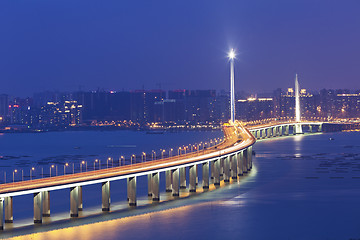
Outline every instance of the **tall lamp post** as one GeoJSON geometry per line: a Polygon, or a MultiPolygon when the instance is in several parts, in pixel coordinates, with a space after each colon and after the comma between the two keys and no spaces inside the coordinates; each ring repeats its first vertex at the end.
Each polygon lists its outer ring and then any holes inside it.
{"type": "Polygon", "coordinates": [[[230,95],[231,113],[231,121],[234,122],[235,120],[235,98],[234,81],[234,65],[235,53],[234,49],[231,49],[231,50],[228,55],[228,56],[230,60],[230,95]]]}

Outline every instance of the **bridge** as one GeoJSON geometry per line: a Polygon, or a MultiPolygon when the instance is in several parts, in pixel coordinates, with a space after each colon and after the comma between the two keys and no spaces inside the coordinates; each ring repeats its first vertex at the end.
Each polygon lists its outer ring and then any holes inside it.
{"type": "Polygon", "coordinates": [[[166,192],[171,192],[174,197],[178,197],[180,189],[188,188],[189,192],[196,192],[198,176],[198,165],[202,170],[202,188],[205,190],[209,188],[211,178],[214,186],[219,186],[221,180],[228,183],[231,178],[235,180],[252,169],[252,147],[257,140],[302,134],[310,134],[328,131],[336,131],[360,127],[359,123],[353,124],[348,124],[321,122],[280,122],[276,121],[258,125],[245,127],[238,121],[233,122],[223,125],[224,140],[218,144],[199,151],[152,161],[91,171],[24,181],[2,184],[0,186],[0,229],[4,229],[7,223],[13,223],[13,197],[33,193],[34,223],[42,223],[43,217],[50,217],[50,191],[62,189],[70,189],[70,218],[77,218],[83,207],[82,190],[83,186],[101,183],[102,211],[110,211],[110,182],[127,179],[127,193],[128,205],[133,207],[137,206],[137,177],[147,176],[148,184],[148,195],[154,203],[160,201],[159,181],[160,173],[165,172],[165,178],[166,192]],[[189,185],[185,182],[188,173],[189,185]]]}
{"type": "Polygon", "coordinates": [[[148,194],[154,203],[160,200],[159,182],[160,173],[165,171],[165,176],[166,192],[172,192],[172,196],[179,197],[179,188],[187,188],[186,179],[187,173],[189,177],[189,182],[188,186],[189,192],[196,192],[197,166],[201,165],[202,173],[202,188],[208,190],[211,178],[215,186],[220,185],[220,181],[229,182],[230,178],[235,179],[251,170],[252,166],[252,146],[256,141],[255,137],[237,121],[235,123],[225,124],[223,130],[225,137],[222,142],[206,149],[200,152],[193,152],[177,156],[156,160],[128,165],[85,172],[10,183],[0,184],[0,228],[4,229],[5,223],[13,223],[13,198],[17,196],[28,194],[33,194],[34,223],[42,223],[42,218],[50,216],[50,192],[55,190],[64,189],[69,189],[70,193],[70,218],[77,218],[83,206],[82,191],[82,186],[101,183],[102,185],[102,211],[110,211],[110,182],[123,179],[127,179],[127,197],[129,206],[137,206],[137,201],[136,190],[137,186],[136,179],[141,176],[147,176],[148,182],[148,194]]]}

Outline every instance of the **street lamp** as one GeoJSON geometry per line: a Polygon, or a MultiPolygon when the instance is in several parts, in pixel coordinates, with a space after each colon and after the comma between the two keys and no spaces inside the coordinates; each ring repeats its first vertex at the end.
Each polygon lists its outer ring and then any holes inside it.
{"type": "Polygon", "coordinates": [[[169,157],[172,157],[173,148],[172,147],[169,151],[169,157]]]}
{"type": "Polygon", "coordinates": [[[161,153],[161,157],[163,160],[163,155],[165,151],[166,150],[162,150],[161,153]]]}
{"type": "Polygon", "coordinates": [[[66,167],[70,165],[67,163],[65,163],[64,168],[64,175],[66,175],[66,167]]]}
{"type": "Polygon", "coordinates": [[[234,60],[236,56],[234,49],[231,49],[228,55],[228,56],[230,60],[230,93],[231,111],[231,121],[234,122],[235,120],[235,98],[234,81],[234,60]]]}
{"type": "MultiPolygon", "coordinates": [[[[87,162],[83,161],[80,163],[80,172],[82,172],[82,165],[83,165],[87,162]]],[[[85,170],[86,172],[87,170],[87,165],[85,170]]]]}
{"type": "Polygon", "coordinates": [[[178,150],[178,155],[181,155],[181,147],[179,147],[178,150]]]}
{"type": "Polygon", "coordinates": [[[94,170],[96,170],[96,164],[98,161],[98,159],[95,159],[94,164],[94,170]]]}
{"type": "Polygon", "coordinates": [[[50,178],[51,176],[51,169],[55,167],[56,166],[52,165],[50,167],[50,178]]]}
{"type": "Polygon", "coordinates": [[[13,184],[14,182],[14,178],[16,172],[17,174],[17,170],[16,168],[13,172],[13,184]]]}
{"type": "Polygon", "coordinates": [[[121,163],[122,158],[125,166],[125,161],[124,156],[121,156],[119,160],[120,162],[120,166],[121,164],[121,163]]]}
{"type": "Polygon", "coordinates": [[[152,160],[156,160],[156,153],[153,149],[152,152],[152,160]]]}
{"type": "Polygon", "coordinates": [[[133,158],[135,159],[135,164],[136,162],[136,155],[134,154],[132,155],[131,156],[131,164],[132,166],[133,158]]]}
{"type": "Polygon", "coordinates": [[[108,161],[112,160],[113,159],[109,157],[107,160],[107,169],[108,167],[108,161]]]}
{"type": "Polygon", "coordinates": [[[146,163],[146,153],[144,152],[142,152],[142,162],[144,162],[145,161],[146,163]]]}
{"type": "Polygon", "coordinates": [[[32,180],[32,171],[36,170],[35,169],[33,166],[30,170],[30,180],[32,180]]]}

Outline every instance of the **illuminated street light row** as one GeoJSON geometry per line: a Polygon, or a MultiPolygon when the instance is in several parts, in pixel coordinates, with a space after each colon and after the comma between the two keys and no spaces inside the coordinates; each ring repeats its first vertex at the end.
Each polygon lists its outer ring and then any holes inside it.
{"type": "MultiPolygon", "coordinates": [[[[208,142],[203,142],[192,144],[186,146],[182,145],[184,146],[178,148],[178,156],[186,154],[194,153],[198,153],[200,150],[204,150],[211,147],[216,145],[225,140],[224,138],[217,138],[209,140],[208,142]]],[[[58,165],[51,164],[49,168],[49,177],[58,176],[58,165]]],[[[164,159],[166,153],[168,153],[168,157],[175,157],[173,154],[174,149],[170,148],[168,151],[165,149],[160,149],[160,153],[161,159],[164,159]]],[[[88,162],[83,160],[79,164],[79,172],[88,172],[88,162]]],[[[93,171],[101,169],[101,159],[95,159],[93,163],[93,171]]],[[[63,166],[63,175],[69,174],[69,170],[70,164],[66,162],[63,166]]],[[[106,168],[109,168],[109,163],[111,160],[111,168],[114,167],[114,162],[112,157],[108,157],[106,163],[106,168]]],[[[126,160],[124,156],[120,156],[119,161],[119,166],[126,165],[126,160]]],[[[33,180],[35,170],[35,167],[31,167],[29,171],[29,175],[30,175],[29,179],[33,180]]],[[[136,155],[132,154],[130,157],[130,165],[136,164],[136,155]]],[[[147,155],[144,151],[141,154],[141,162],[147,162],[147,155]]],[[[151,159],[152,161],[157,159],[157,152],[154,150],[152,150],[151,155],[151,159]]],[[[15,181],[16,173],[20,172],[16,169],[12,171],[13,179],[13,184],[15,181]]],[[[72,163],[72,174],[75,174],[75,163],[72,163]]],[[[45,169],[41,168],[41,177],[44,178],[44,170],[45,169]]],[[[21,181],[24,181],[23,169],[21,171],[21,181]]],[[[6,172],[4,172],[4,183],[6,183],[6,172]]]]}

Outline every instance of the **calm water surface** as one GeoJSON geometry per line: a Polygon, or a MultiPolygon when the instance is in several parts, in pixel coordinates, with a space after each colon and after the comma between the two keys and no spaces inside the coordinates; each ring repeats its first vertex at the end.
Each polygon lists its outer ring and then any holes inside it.
{"type": "MultiPolygon", "coordinates": [[[[40,227],[30,227],[3,233],[2,238],[17,235],[19,239],[144,239],[152,238],[161,239],[324,239],[360,239],[360,209],[359,205],[360,193],[360,132],[344,132],[337,133],[289,137],[257,142],[254,148],[256,156],[253,169],[250,174],[241,178],[236,182],[205,193],[200,193],[189,196],[184,192],[181,199],[175,201],[169,200],[163,194],[161,203],[128,210],[116,210],[110,214],[96,214],[92,217],[85,217],[73,222],[65,221],[40,227]]],[[[58,209],[67,210],[60,203],[58,209]]]]}

